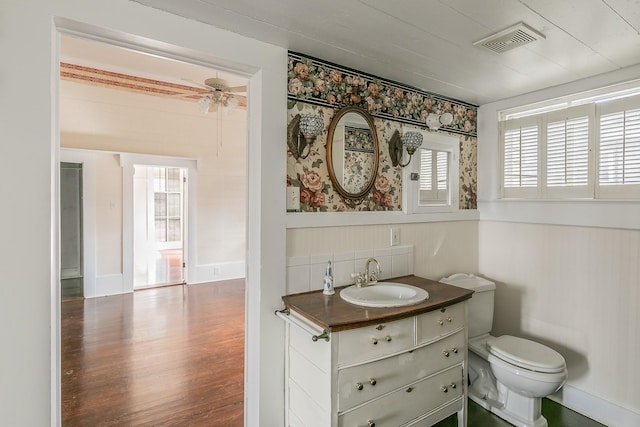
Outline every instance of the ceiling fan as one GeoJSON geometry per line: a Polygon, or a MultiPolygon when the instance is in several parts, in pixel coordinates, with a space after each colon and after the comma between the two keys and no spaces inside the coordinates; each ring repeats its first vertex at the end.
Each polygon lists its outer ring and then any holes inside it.
{"type": "MultiPolygon", "coordinates": [[[[197,92],[193,95],[200,95],[201,97],[198,101],[200,111],[205,114],[210,111],[216,111],[219,106],[226,108],[233,109],[239,107],[246,107],[247,101],[246,95],[242,95],[239,93],[246,93],[247,89],[247,85],[230,87],[224,79],[215,77],[206,79],[203,84],[188,80],[191,82],[207,90],[193,89],[197,92]]],[[[180,94],[183,96],[192,94],[180,94]]]]}

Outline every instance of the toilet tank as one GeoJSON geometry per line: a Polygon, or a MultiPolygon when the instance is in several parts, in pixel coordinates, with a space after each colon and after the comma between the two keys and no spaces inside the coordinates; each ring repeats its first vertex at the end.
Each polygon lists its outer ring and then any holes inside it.
{"type": "Polygon", "coordinates": [[[495,283],[481,277],[472,274],[458,273],[441,279],[440,282],[475,291],[468,303],[468,321],[469,327],[468,334],[470,339],[490,332],[492,328],[494,304],[495,283]]]}

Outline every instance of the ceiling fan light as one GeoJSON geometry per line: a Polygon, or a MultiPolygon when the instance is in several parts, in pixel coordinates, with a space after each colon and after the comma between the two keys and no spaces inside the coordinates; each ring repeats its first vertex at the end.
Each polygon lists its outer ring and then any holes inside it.
{"type": "Polygon", "coordinates": [[[227,98],[226,107],[229,111],[230,110],[236,109],[239,103],[238,99],[232,96],[230,96],[227,98]]]}
{"type": "Polygon", "coordinates": [[[211,98],[208,94],[207,96],[202,97],[198,102],[199,111],[203,114],[207,114],[209,110],[211,103],[211,98]]]}

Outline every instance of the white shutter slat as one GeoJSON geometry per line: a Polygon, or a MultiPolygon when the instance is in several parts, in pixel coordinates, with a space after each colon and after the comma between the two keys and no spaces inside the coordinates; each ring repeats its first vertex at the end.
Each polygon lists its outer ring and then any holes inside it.
{"type": "Polygon", "coordinates": [[[419,205],[443,205],[448,203],[449,175],[449,153],[445,151],[425,149],[421,149],[420,160],[420,172],[419,205]]]}
{"type": "Polygon", "coordinates": [[[432,151],[427,149],[420,149],[420,190],[432,190],[432,179],[429,178],[432,176],[432,151]]]}
{"type": "Polygon", "coordinates": [[[505,188],[533,187],[537,186],[538,180],[537,174],[538,170],[538,126],[534,126],[522,127],[505,131],[504,135],[503,160],[503,184],[505,188]]]}
{"type": "Polygon", "coordinates": [[[584,186],[588,184],[589,139],[589,124],[588,115],[564,120],[552,122],[547,125],[547,186],[554,187],[584,186]]]}
{"type": "Polygon", "coordinates": [[[599,163],[599,184],[604,186],[634,184],[640,183],[640,109],[635,109],[605,114],[600,117],[600,140],[599,163]]]}

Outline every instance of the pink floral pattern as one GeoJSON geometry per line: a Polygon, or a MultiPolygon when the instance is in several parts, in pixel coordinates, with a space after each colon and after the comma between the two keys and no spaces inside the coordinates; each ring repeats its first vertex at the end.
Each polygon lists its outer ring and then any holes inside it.
{"type": "Polygon", "coordinates": [[[451,124],[440,129],[448,132],[475,137],[477,124],[477,106],[448,98],[349,69],[295,53],[289,51],[288,62],[288,93],[290,108],[297,100],[333,108],[354,105],[359,106],[369,112],[374,117],[417,125],[424,127],[429,113],[451,113],[454,119],[451,124]]]}
{"type": "MultiPolygon", "coordinates": [[[[425,126],[426,115],[431,112],[450,112],[454,117],[454,122],[449,127],[441,128],[438,132],[459,134],[460,142],[460,188],[459,209],[477,209],[477,156],[476,121],[477,107],[448,99],[369,76],[290,53],[289,58],[289,98],[288,123],[297,114],[320,114],[327,130],[336,111],[347,105],[359,105],[372,114],[378,137],[380,162],[377,176],[372,190],[359,205],[349,206],[332,187],[326,163],[326,132],[319,136],[310,148],[309,156],[305,159],[295,159],[289,152],[287,158],[287,186],[300,187],[300,211],[305,212],[386,211],[402,211],[402,170],[398,167],[393,167],[388,152],[388,142],[396,129],[401,131],[402,122],[425,126]]],[[[358,173],[358,159],[354,157],[351,167],[354,174],[358,173]]]]}

